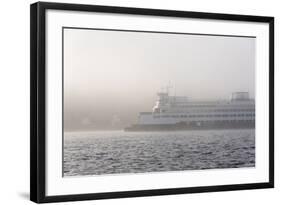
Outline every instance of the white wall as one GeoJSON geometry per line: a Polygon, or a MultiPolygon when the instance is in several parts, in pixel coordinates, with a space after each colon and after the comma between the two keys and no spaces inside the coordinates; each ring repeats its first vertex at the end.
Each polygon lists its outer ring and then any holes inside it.
{"type": "MultiPolygon", "coordinates": [[[[2,1],[0,9],[0,21],[1,25],[0,40],[0,91],[1,95],[0,108],[0,131],[1,135],[0,152],[1,161],[0,172],[0,204],[32,204],[28,201],[29,185],[29,4],[34,1],[15,0],[11,1],[2,1]]],[[[78,202],[69,204],[139,204],[217,204],[278,204],[277,201],[280,200],[280,176],[281,166],[280,162],[281,148],[280,132],[281,114],[280,106],[281,102],[281,95],[279,91],[275,92],[276,116],[275,152],[276,160],[276,189],[240,191],[219,193],[211,193],[139,198],[106,200],[94,202],[78,202]]],[[[132,1],[128,0],[99,0],[93,1],[87,0],[81,1],[68,1],[61,2],[71,2],[110,5],[142,7],[168,9],[212,12],[261,15],[267,15],[276,17],[275,47],[277,55],[274,56],[280,56],[280,44],[279,39],[281,27],[280,22],[281,15],[279,1],[275,1],[269,0],[265,1],[251,0],[213,0],[209,1],[199,0],[136,0],[132,1]]],[[[281,73],[279,70],[280,61],[277,57],[275,62],[276,78],[276,91],[281,85],[281,73]]]]}

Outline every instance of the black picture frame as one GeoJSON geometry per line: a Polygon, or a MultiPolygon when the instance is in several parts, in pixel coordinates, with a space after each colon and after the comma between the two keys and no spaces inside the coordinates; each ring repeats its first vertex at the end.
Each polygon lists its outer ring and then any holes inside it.
{"type": "Polygon", "coordinates": [[[274,18],[272,17],[227,14],[209,13],[180,11],[137,8],[115,7],[90,5],[38,2],[31,5],[30,10],[30,200],[38,203],[87,200],[108,199],[113,198],[136,197],[160,195],[180,194],[204,192],[210,192],[251,189],[270,188],[274,188],[274,18]],[[50,9],[70,11],[79,11],[122,14],[137,15],[144,15],[164,17],[194,18],[199,19],[210,19],[234,21],[261,22],[269,25],[269,111],[269,181],[261,183],[237,184],[214,186],[179,188],[129,191],[100,193],[94,193],[67,195],[46,196],[46,128],[45,124],[46,110],[46,66],[45,50],[46,48],[45,42],[46,30],[46,10],[50,9]]]}

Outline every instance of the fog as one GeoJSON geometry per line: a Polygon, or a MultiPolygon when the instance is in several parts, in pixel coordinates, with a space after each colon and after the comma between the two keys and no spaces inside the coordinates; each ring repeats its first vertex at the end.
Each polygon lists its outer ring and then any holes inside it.
{"type": "Polygon", "coordinates": [[[203,100],[228,99],[232,92],[241,91],[248,91],[251,97],[255,98],[255,38],[176,34],[170,34],[135,32],[110,31],[75,29],[64,29],[64,131],[85,130],[119,129],[136,122],[138,112],[151,111],[157,97],[156,93],[169,84],[174,87],[169,91],[171,95],[187,96],[192,100],[203,100]]]}

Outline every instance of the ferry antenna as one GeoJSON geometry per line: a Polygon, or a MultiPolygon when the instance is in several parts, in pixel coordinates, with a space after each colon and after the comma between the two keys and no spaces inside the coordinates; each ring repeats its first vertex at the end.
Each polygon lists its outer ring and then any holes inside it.
{"type": "Polygon", "coordinates": [[[166,92],[169,94],[170,87],[171,89],[172,87],[170,81],[166,87],[166,92]]]}

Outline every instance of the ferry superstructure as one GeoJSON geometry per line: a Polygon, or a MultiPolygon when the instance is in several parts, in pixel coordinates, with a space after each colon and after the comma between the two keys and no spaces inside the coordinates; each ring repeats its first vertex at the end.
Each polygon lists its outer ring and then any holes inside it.
{"type": "Polygon", "coordinates": [[[255,126],[255,100],[250,98],[248,92],[233,92],[229,100],[213,101],[193,101],[185,96],[170,96],[168,92],[157,92],[158,98],[151,112],[143,112],[139,113],[138,119],[137,123],[126,128],[125,131],[148,131],[174,130],[197,129],[215,129],[219,128],[223,129],[236,128],[250,128],[255,126]]]}

